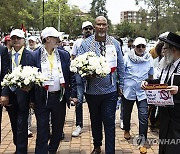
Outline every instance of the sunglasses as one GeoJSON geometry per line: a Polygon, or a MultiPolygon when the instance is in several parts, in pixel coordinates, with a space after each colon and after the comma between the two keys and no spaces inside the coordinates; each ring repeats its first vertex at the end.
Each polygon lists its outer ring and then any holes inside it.
{"type": "Polygon", "coordinates": [[[142,44],[140,44],[135,47],[137,48],[142,48],[140,47],[145,48],[146,48],[146,45],[142,44]]]}
{"type": "Polygon", "coordinates": [[[84,30],[93,30],[93,28],[91,27],[85,27],[84,30]]]}

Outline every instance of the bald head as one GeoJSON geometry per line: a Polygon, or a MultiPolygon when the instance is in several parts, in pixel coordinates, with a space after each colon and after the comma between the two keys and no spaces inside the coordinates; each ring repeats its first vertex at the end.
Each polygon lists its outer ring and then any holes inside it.
{"type": "Polygon", "coordinates": [[[104,16],[98,16],[95,20],[95,26],[94,24],[95,30],[95,36],[97,41],[105,41],[107,31],[108,27],[107,20],[104,16]]]}
{"type": "Polygon", "coordinates": [[[105,21],[107,24],[107,19],[103,16],[98,16],[97,18],[96,16],[95,23],[95,24],[99,21],[105,21]]]}

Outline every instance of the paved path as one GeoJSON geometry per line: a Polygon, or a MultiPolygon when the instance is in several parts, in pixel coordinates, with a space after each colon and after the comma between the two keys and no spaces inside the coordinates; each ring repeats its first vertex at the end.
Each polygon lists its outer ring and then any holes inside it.
{"type": "MultiPolygon", "coordinates": [[[[66,121],[64,129],[65,135],[65,139],[61,142],[58,150],[58,154],[90,154],[90,153],[93,148],[93,142],[91,132],[89,114],[87,105],[86,102],[83,106],[84,116],[84,125],[83,132],[80,136],[75,138],[71,136],[73,129],[74,131],[75,125],[75,117],[74,106],[72,106],[70,110],[69,108],[67,111],[66,121]]],[[[9,119],[7,113],[4,108],[3,114],[2,125],[2,142],[0,146],[0,154],[11,154],[16,151],[15,150],[15,146],[13,144],[12,138],[12,134],[9,119]]],[[[133,139],[129,140],[131,141],[126,141],[123,137],[123,130],[120,129],[119,124],[120,126],[119,119],[119,111],[117,111],[116,122],[116,154],[138,154],[139,152],[138,148],[137,147],[133,145],[133,139]]],[[[35,147],[36,131],[36,121],[34,116],[33,114],[32,127],[32,132],[34,133],[34,137],[30,138],[29,141],[28,150],[28,154],[33,154],[34,152],[35,147]]],[[[131,123],[131,135],[135,137],[138,133],[138,127],[137,110],[135,106],[134,106],[131,123]]],[[[157,154],[158,152],[158,146],[156,143],[152,145],[147,145],[148,149],[148,154],[157,154]]],[[[148,128],[148,138],[153,139],[157,139],[159,135],[155,132],[151,132],[148,128]]],[[[104,154],[104,139],[102,149],[104,154]]]]}

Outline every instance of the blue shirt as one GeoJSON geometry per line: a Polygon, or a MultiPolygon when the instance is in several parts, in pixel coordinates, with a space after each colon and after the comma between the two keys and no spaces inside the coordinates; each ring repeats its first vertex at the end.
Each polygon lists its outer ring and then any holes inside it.
{"type": "MultiPolygon", "coordinates": [[[[138,63],[133,62],[129,57],[130,56],[126,55],[124,57],[125,72],[124,79],[124,83],[123,94],[126,99],[130,100],[134,100],[138,99],[138,101],[140,101],[144,99],[146,99],[146,95],[144,90],[141,87],[141,82],[147,79],[149,75],[154,75],[153,60],[151,56],[149,61],[145,61],[138,63]]],[[[133,50],[132,52],[134,52],[133,50]]]]}
{"type": "MultiPolygon", "coordinates": [[[[117,91],[117,79],[119,82],[119,86],[122,90],[124,82],[124,65],[123,58],[119,42],[115,39],[113,37],[107,36],[105,37],[110,37],[111,40],[116,49],[117,55],[117,73],[111,73],[104,77],[94,77],[90,78],[87,82],[86,88],[86,92],[87,94],[96,95],[101,95],[111,93],[117,91]]],[[[91,36],[84,40],[81,45],[78,51],[78,55],[85,54],[83,53],[88,52],[92,50],[92,48],[96,50],[94,51],[98,57],[99,55],[100,57],[100,47],[99,42],[95,41],[95,37],[96,36],[92,35],[91,36]],[[92,43],[93,42],[95,43],[92,43]]]]}

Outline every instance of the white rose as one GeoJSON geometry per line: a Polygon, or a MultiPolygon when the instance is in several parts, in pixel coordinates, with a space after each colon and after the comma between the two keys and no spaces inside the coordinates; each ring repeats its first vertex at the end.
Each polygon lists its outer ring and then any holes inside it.
{"type": "Polygon", "coordinates": [[[21,87],[21,83],[20,82],[17,84],[19,86],[17,87],[21,87]]]}
{"type": "Polygon", "coordinates": [[[88,74],[84,73],[80,76],[83,77],[87,75],[88,74]]]}
{"type": "Polygon", "coordinates": [[[77,73],[77,68],[75,67],[71,67],[70,70],[72,72],[77,73]]]}
{"type": "Polygon", "coordinates": [[[80,75],[84,73],[80,70],[78,73],[79,73],[80,75]]]}
{"type": "Polygon", "coordinates": [[[82,61],[81,63],[80,61],[77,66],[78,67],[80,67],[80,69],[83,65],[82,61]]]}
{"type": "Polygon", "coordinates": [[[24,82],[25,85],[27,85],[31,82],[30,81],[29,79],[25,79],[24,82]]]}

